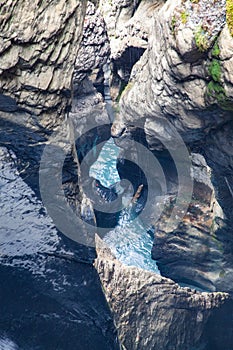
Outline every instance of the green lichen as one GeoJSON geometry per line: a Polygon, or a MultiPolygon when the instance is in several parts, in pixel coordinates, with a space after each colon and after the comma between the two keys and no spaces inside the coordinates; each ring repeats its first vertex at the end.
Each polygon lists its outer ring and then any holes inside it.
{"type": "Polygon", "coordinates": [[[127,83],[123,81],[121,81],[120,86],[119,92],[117,98],[116,97],[116,102],[119,102],[123,92],[125,89],[127,85],[127,83]]]}
{"type": "MultiPolygon", "coordinates": [[[[233,111],[233,103],[226,95],[226,93],[221,81],[221,65],[219,60],[217,59],[213,59],[210,64],[208,68],[208,69],[211,79],[207,86],[207,96],[212,99],[214,99],[223,110],[226,110],[233,111]]],[[[217,51],[218,51],[216,47],[215,49],[217,51]]]]}
{"type": "Polygon", "coordinates": [[[207,34],[203,28],[201,27],[203,26],[199,26],[194,34],[195,41],[196,45],[199,50],[199,51],[204,52],[209,48],[209,46],[207,34]]]}
{"type": "Polygon", "coordinates": [[[126,93],[130,90],[132,90],[130,89],[134,86],[134,82],[128,82],[128,83],[125,87],[122,93],[122,95],[126,93]]]}
{"type": "Polygon", "coordinates": [[[184,24],[186,24],[188,19],[189,13],[188,15],[187,11],[183,10],[185,11],[182,11],[180,15],[181,17],[181,22],[184,24]]]}
{"type": "MultiPolygon", "coordinates": [[[[116,103],[116,107],[120,101],[121,97],[126,93],[133,87],[134,83],[135,82],[130,81],[129,83],[128,81],[128,85],[126,82],[121,82],[121,83],[118,95],[115,101],[116,103]]],[[[114,111],[117,112],[119,111],[114,111]]]]}
{"type": "Polygon", "coordinates": [[[226,19],[229,30],[232,36],[233,36],[233,1],[231,0],[226,0],[226,19]]]}
{"type": "Polygon", "coordinates": [[[212,81],[209,82],[207,86],[207,92],[208,96],[213,97],[219,102],[217,103],[219,103],[223,102],[226,98],[225,90],[224,89],[222,85],[218,82],[212,80],[212,81]]]}
{"type": "Polygon", "coordinates": [[[198,0],[189,0],[193,3],[198,3],[200,1],[198,0]]]}
{"type": "Polygon", "coordinates": [[[216,59],[213,59],[210,64],[209,69],[208,67],[209,73],[210,75],[215,82],[220,82],[221,74],[221,68],[220,61],[216,59]]]}
{"type": "Polygon", "coordinates": [[[221,80],[222,69],[221,68],[221,61],[219,60],[220,50],[220,49],[218,44],[216,40],[215,43],[211,51],[212,59],[208,67],[208,71],[211,78],[211,81],[208,83],[207,88],[207,99],[212,101],[211,102],[215,101],[223,110],[226,110],[233,111],[233,103],[229,97],[227,97],[224,87],[221,80]]]}
{"type": "Polygon", "coordinates": [[[225,89],[224,88],[221,84],[220,82],[217,82],[213,80],[209,82],[207,86],[207,96],[214,99],[223,110],[233,111],[233,103],[226,95],[225,89]]]}
{"type": "Polygon", "coordinates": [[[219,103],[220,107],[224,110],[233,112],[233,104],[232,100],[230,100],[225,94],[225,99],[223,100],[219,103]]]}
{"type": "Polygon", "coordinates": [[[175,35],[175,29],[177,21],[177,19],[175,15],[173,15],[171,22],[171,30],[173,35],[175,35]]]}
{"type": "Polygon", "coordinates": [[[219,58],[220,53],[220,49],[217,40],[214,45],[211,53],[213,57],[218,58],[219,58]]]}

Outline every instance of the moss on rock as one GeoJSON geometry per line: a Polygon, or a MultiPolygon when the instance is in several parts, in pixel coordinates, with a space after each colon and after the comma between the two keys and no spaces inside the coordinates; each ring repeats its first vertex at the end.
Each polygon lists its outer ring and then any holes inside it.
{"type": "Polygon", "coordinates": [[[233,103],[226,95],[225,89],[224,88],[220,83],[213,80],[212,80],[208,83],[207,88],[207,95],[209,98],[213,98],[223,110],[233,111],[233,103]]]}
{"type": "Polygon", "coordinates": [[[208,37],[207,33],[205,31],[202,26],[199,26],[196,30],[195,34],[194,32],[194,37],[196,45],[199,50],[199,51],[204,52],[209,49],[208,37]]]}
{"type": "Polygon", "coordinates": [[[211,52],[213,57],[218,58],[219,58],[220,53],[220,49],[217,41],[216,41],[213,47],[212,52],[211,52]]]}
{"type": "Polygon", "coordinates": [[[216,59],[212,60],[214,61],[211,61],[210,65],[208,71],[209,69],[209,73],[214,81],[216,82],[220,82],[221,74],[221,68],[220,61],[216,59]]]}

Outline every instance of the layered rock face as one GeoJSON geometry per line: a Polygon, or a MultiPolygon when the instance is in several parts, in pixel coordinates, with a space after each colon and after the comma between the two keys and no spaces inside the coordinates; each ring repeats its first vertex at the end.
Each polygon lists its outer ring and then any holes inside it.
{"type": "Polygon", "coordinates": [[[164,210],[156,226],[154,243],[152,251],[152,255],[157,261],[162,274],[171,278],[178,282],[197,286],[206,290],[215,291],[217,285],[219,290],[224,289],[232,292],[232,283],[229,283],[228,287],[221,285],[224,279],[225,272],[223,250],[223,245],[216,233],[223,225],[224,219],[224,215],[220,206],[217,201],[215,191],[211,181],[211,170],[207,165],[203,156],[199,154],[193,153],[192,156],[193,186],[193,195],[187,211],[181,221],[173,231],[167,224],[171,215],[171,211],[176,204],[175,200],[175,196],[169,196],[164,206],[164,210]]]}
{"type": "Polygon", "coordinates": [[[71,108],[72,80],[76,57],[82,37],[83,24],[87,1],[52,1],[48,4],[39,0],[35,2],[25,1],[19,1],[13,6],[11,1],[3,1],[1,8],[0,24],[1,32],[1,48],[0,57],[1,61],[0,76],[0,110],[1,142],[4,145],[11,142],[11,146],[20,161],[21,174],[38,194],[38,172],[40,159],[44,146],[52,132],[61,127],[63,134],[60,141],[60,147],[66,145],[69,149],[71,141],[68,134],[69,125],[65,124],[67,111],[71,108]]]}
{"type": "MultiPolygon", "coordinates": [[[[165,275],[179,281],[192,283],[211,290],[225,290],[232,291],[232,253],[233,241],[231,236],[232,228],[232,143],[233,139],[232,128],[233,102],[232,50],[233,40],[226,22],[226,1],[209,1],[201,0],[197,2],[189,1],[167,1],[160,10],[154,12],[154,23],[149,40],[148,48],[140,60],[134,66],[129,83],[122,95],[120,102],[120,110],[112,129],[112,135],[118,139],[118,143],[124,145],[127,134],[134,124],[144,130],[145,138],[144,143],[161,162],[165,148],[170,152],[176,167],[182,167],[182,155],[180,155],[180,137],[181,135],[186,145],[199,159],[197,166],[195,159],[190,166],[193,176],[194,193],[186,214],[175,229],[167,225],[175,200],[172,196],[179,191],[180,184],[176,174],[172,175],[171,169],[163,167],[168,181],[174,183],[167,192],[171,196],[160,221],[155,223],[155,240],[152,256],[159,261],[159,266],[165,275]],[[201,175],[204,168],[209,169],[205,178],[201,175]],[[205,157],[201,162],[198,153],[205,157]]],[[[192,187],[184,189],[184,194],[192,191],[192,187]]]]}
{"type": "Polygon", "coordinates": [[[107,61],[110,55],[110,46],[105,22],[101,13],[99,9],[96,10],[95,6],[90,2],[88,2],[86,14],[84,21],[83,34],[82,39],[76,60],[75,65],[75,70],[73,80],[74,85],[78,85],[83,79],[89,76],[95,72],[95,77],[98,82],[99,79],[99,83],[103,83],[104,78],[103,75],[103,66],[107,61]]]}
{"type": "Polygon", "coordinates": [[[111,95],[113,100],[117,100],[120,94],[128,82],[133,65],[137,62],[147,47],[148,45],[148,36],[151,30],[153,18],[152,13],[160,8],[164,2],[163,0],[144,0],[140,1],[136,0],[127,0],[119,1],[115,0],[111,1],[101,0],[99,4],[99,9],[103,16],[106,23],[111,49],[111,66],[112,70],[111,81],[111,95]]]}
{"type": "Polygon", "coordinates": [[[26,111],[29,115],[27,121],[28,124],[34,125],[33,116],[36,116],[37,125],[41,125],[41,127],[50,127],[58,124],[58,120],[62,119],[71,97],[71,81],[74,68],[74,64],[77,53],[78,44],[81,39],[82,25],[85,13],[86,1],[53,1],[48,5],[44,2],[39,0],[35,2],[27,1],[18,1],[13,6],[11,1],[4,1],[1,5],[1,16],[0,20],[1,38],[1,48],[0,57],[1,61],[0,78],[1,105],[0,110],[9,110],[9,100],[5,99],[5,95],[9,96],[13,99],[11,102],[11,111],[26,111]]]}
{"type": "Polygon", "coordinates": [[[150,144],[149,136],[160,141],[169,140],[169,130],[165,129],[163,121],[165,118],[171,122],[186,141],[190,143],[204,138],[209,130],[223,124],[231,118],[230,106],[233,93],[232,88],[232,77],[229,71],[232,57],[230,53],[233,40],[225,23],[225,10],[224,3],[215,2],[211,8],[205,9],[210,18],[203,18],[201,3],[206,4],[209,2],[201,1],[199,5],[192,4],[188,1],[184,4],[180,1],[172,2],[168,1],[159,12],[155,14],[153,32],[149,39],[149,47],[143,57],[134,68],[133,77],[130,85],[122,98],[121,104],[123,117],[126,122],[145,118],[145,130],[150,144]],[[217,95],[215,82],[221,86],[222,96],[217,95]],[[206,46],[202,47],[199,41],[205,41],[206,46]],[[210,108],[214,104],[224,108],[210,108]],[[215,18],[214,14],[218,12],[220,20],[215,18]],[[199,34],[199,28],[203,28],[199,34]],[[211,19],[211,24],[207,25],[211,19]]]}
{"type": "MultiPolygon", "coordinates": [[[[132,1],[100,1],[100,6],[108,28],[115,68],[120,80],[127,81],[132,66],[147,46],[149,36],[148,50],[132,72],[132,80],[125,91],[121,104],[122,112],[115,124],[114,136],[121,136],[124,144],[125,126],[139,120],[145,125],[145,145],[154,150],[161,149],[161,141],[166,141],[175,149],[176,142],[169,128],[164,128],[164,120],[169,120],[197,153],[195,141],[210,140],[204,151],[213,170],[212,176],[217,180],[213,187],[210,181],[211,173],[205,161],[199,155],[193,156],[195,192],[198,201],[192,204],[184,220],[188,226],[179,227],[176,233],[163,227],[170,209],[170,204],[158,228],[152,257],[159,258],[163,274],[178,280],[185,271],[185,280],[211,290],[216,288],[227,290],[232,286],[231,253],[231,238],[228,231],[216,235],[217,230],[213,224],[221,228],[225,222],[218,205],[213,206],[216,196],[229,219],[231,210],[226,203],[231,193],[230,177],[232,156],[231,149],[232,140],[229,126],[232,90],[231,65],[231,55],[232,39],[224,22],[224,12],[214,0],[210,14],[215,18],[213,32],[205,35],[205,28],[200,29],[195,21],[203,11],[202,2],[199,8],[196,4],[167,1],[158,14],[162,1],[132,1]],[[125,52],[125,62],[133,51],[131,48],[142,49],[125,70],[121,69],[122,57],[125,52]],[[215,48],[214,38],[224,26],[215,48]],[[217,261],[211,277],[212,262],[217,256],[217,261]],[[209,258],[209,246],[211,250],[211,265],[205,265],[209,258]],[[149,35],[150,22],[154,19],[155,25],[149,35]],[[188,269],[190,255],[195,263],[188,269]],[[117,28],[119,37],[115,40],[113,32],[117,28]],[[177,265],[169,267],[169,262],[175,260],[177,265]],[[150,19],[145,25],[144,19],[147,14],[150,19]],[[217,287],[219,277],[224,277],[217,287]],[[214,11],[220,12],[219,20],[214,11]],[[188,29],[189,24],[198,28],[188,29]],[[111,11],[105,9],[108,2],[111,11]],[[219,76],[219,64],[223,67],[219,76]],[[187,244],[189,249],[180,249],[187,244]],[[209,234],[213,226],[213,236],[209,234]]],[[[0,108],[1,143],[11,145],[20,161],[25,159],[24,176],[30,179],[30,163],[33,172],[38,170],[41,154],[49,134],[64,120],[64,113],[70,106],[72,74],[76,63],[76,81],[79,85],[74,88],[73,104],[69,119],[69,136],[65,127],[64,132],[75,150],[78,145],[79,157],[84,156],[90,147],[88,136],[75,145],[75,137],[83,136],[91,118],[94,125],[109,121],[101,95],[96,92],[87,76],[94,69],[101,69],[109,54],[109,46],[103,20],[95,15],[93,7],[89,5],[83,35],[81,33],[86,1],[52,1],[48,5],[39,0],[35,2],[19,1],[13,6],[10,1],[2,1],[1,35],[0,108]],[[83,36],[82,48],[76,60],[77,46],[83,36]],[[92,39],[99,38],[92,48],[92,39]]],[[[180,349],[203,348],[220,350],[223,343],[226,349],[232,346],[232,333],[225,330],[231,328],[232,305],[226,294],[201,294],[187,289],[183,289],[170,280],[136,268],[125,267],[110,255],[105,255],[100,247],[96,266],[114,315],[122,342],[127,349],[180,349]]],[[[68,168],[64,177],[67,192],[72,198],[75,209],[79,209],[83,199],[77,179],[78,160],[73,169],[68,168]]],[[[172,200],[175,192],[171,175],[170,183],[171,189],[168,200],[172,200]]],[[[99,133],[92,129],[94,136],[103,137],[103,130],[99,133]]],[[[57,161],[54,151],[54,157],[48,167],[57,161]]],[[[104,136],[109,137],[108,128],[104,136]]],[[[51,187],[54,179],[50,177],[51,187]]],[[[92,161],[97,156],[93,153],[92,161]]]]}
{"type": "MultiPolygon", "coordinates": [[[[0,293],[4,306],[1,313],[1,332],[15,339],[20,348],[69,348],[90,349],[96,346],[102,349],[119,349],[110,312],[105,300],[97,274],[91,263],[95,254],[94,250],[73,243],[56,230],[54,216],[51,221],[38,197],[38,174],[44,148],[50,149],[52,156],[43,169],[45,176],[45,191],[49,192],[56,181],[57,172],[56,165],[65,163],[63,169],[63,180],[66,184],[57,195],[64,198],[64,190],[80,205],[79,189],[77,185],[77,167],[72,161],[70,152],[65,160],[58,155],[64,145],[71,151],[72,137],[72,123],[66,123],[66,112],[71,107],[72,77],[79,44],[82,37],[82,30],[86,6],[86,1],[23,1],[1,1],[0,18],[1,37],[0,42],[0,143],[9,149],[1,148],[1,204],[3,208],[1,225],[1,278],[6,282],[0,293]],[[81,269],[76,269],[78,262],[74,261],[74,269],[71,262],[72,257],[65,254],[66,248],[70,253],[80,249],[78,256],[88,260],[88,264],[81,263],[81,269]],[[50,137],[60,126],[63,132],[61,139],[56,140],[56,146],[50,148],[52,142],[50,137]],[[61,256],[53,256],[55,246],[62,251],[61,256]],[[103,315],[106,326],[101,324],[100,314],[103,315]],[[34,192],[25,184],[21,177],[29,183],[34,192]],[[75,311],[74,302],[82,315],[75,311]],[[91,307],[84,305],[88,298],[91,307]],[[65,325],[67,332],[59,331],[65,325]],[[68,274],[72,281],[65,279],[68,274]],[[88,282],[90,274],[94,277],[88,282]],[[102,303],[101,312],[97,311],[102,303]],[[68,258],[67,264],[62,260],[68,258]],[[82,284],[87,291],[82,290],[82,284]]],[[[55,207],[55,197],[50,196],[51,207],[55,207]]],[[[63,207],[59,214],[64,215],[63,207]]],[[[95,105],[96,99],[90,102],[95,105]]]]}
{"type": "Polygon", "coordinates": [[[111,252],[99,238],[97,238],[97,260],[94,262],[98,272],[109,304],[113,313],[119,337],[124,349],[153,349],[160,350],[178,349],[182,350],[199,349],[209,349],[222,350],[223,343],[226,350],[231,347],[233,334],[231,328],[232,319],[230,315],[233,306],[227,295],[223,293],[200,293],[187,288],[181,288],[172,281],[156,274],[133,267],[124,266],[113,256],[111,252]],[[227,310],[228,317],[224,318],[223,314],[227,310]]]}

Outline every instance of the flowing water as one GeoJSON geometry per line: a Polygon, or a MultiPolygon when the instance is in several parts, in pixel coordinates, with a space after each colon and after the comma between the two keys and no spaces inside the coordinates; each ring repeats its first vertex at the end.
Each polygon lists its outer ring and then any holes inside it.
{"type": "MultiPolygon", "coordinates": [[[[117,226],[107,234],[104,239],[115,255],[122,263],[131,266],[135,266],[158,273],[159,271],[155,261],[151,257],[151,251],[153,243],[153,239],[152,238],[143,225],[139,218],[133,218],[129,209],[124,209],[121,214],[117,226]]],[[[116,167],[116,163],[119,152],[119,149],[111,138],[103,147],[97,160],[90,169],[90,176],[91,176],[99,180],[104,187],[109,187],[120,180],[116,167]]]]}

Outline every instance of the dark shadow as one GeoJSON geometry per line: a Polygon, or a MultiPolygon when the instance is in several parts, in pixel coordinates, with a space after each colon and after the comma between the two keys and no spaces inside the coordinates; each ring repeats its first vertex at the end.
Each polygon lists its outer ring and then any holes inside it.
{"type": "MultiPolygon", "coordinates": [[[[116,332],[110,311],[105,299],[98,275],[92,264],[95,254],[95,249],[77,244],[58,232],[60,239],[58,247],[60,251],[71,251],[75,258],[70,260],[51,253],[42,257],[38,254],[30,256],[23,256],[18,252],[17,259],[21,261],[28,260],[40,269],[41,263],[46,265],[42,275],[28,269],[26,263],[24,268],[15,267],[12,258],[9,267],[2,261],[0,265],[0,274],[1,282],[0,293],[1,307],[0,322],[1,336],[7,336],[12,340],[22,349],[34,349],[43,350],[57,349],[66,350],[71,349],[90,350],[95,348],[100,350],[119,349],[116,338],[116,332]],[[88,263],[80,263],[77,259],[84,260],[88,263]]],[[[16,156],[15,162],[22,178],[32,189],[40,200],[39,181],[39,171],[40,161],[49,133],[45,132],[42,128],[37,131],[26,127],[15,122],[3,119],[0,112],[0,147],[6,147],[14,152],[16,156]]],[[[19,113],[16,118],[21,118],[19,113]]]]}

